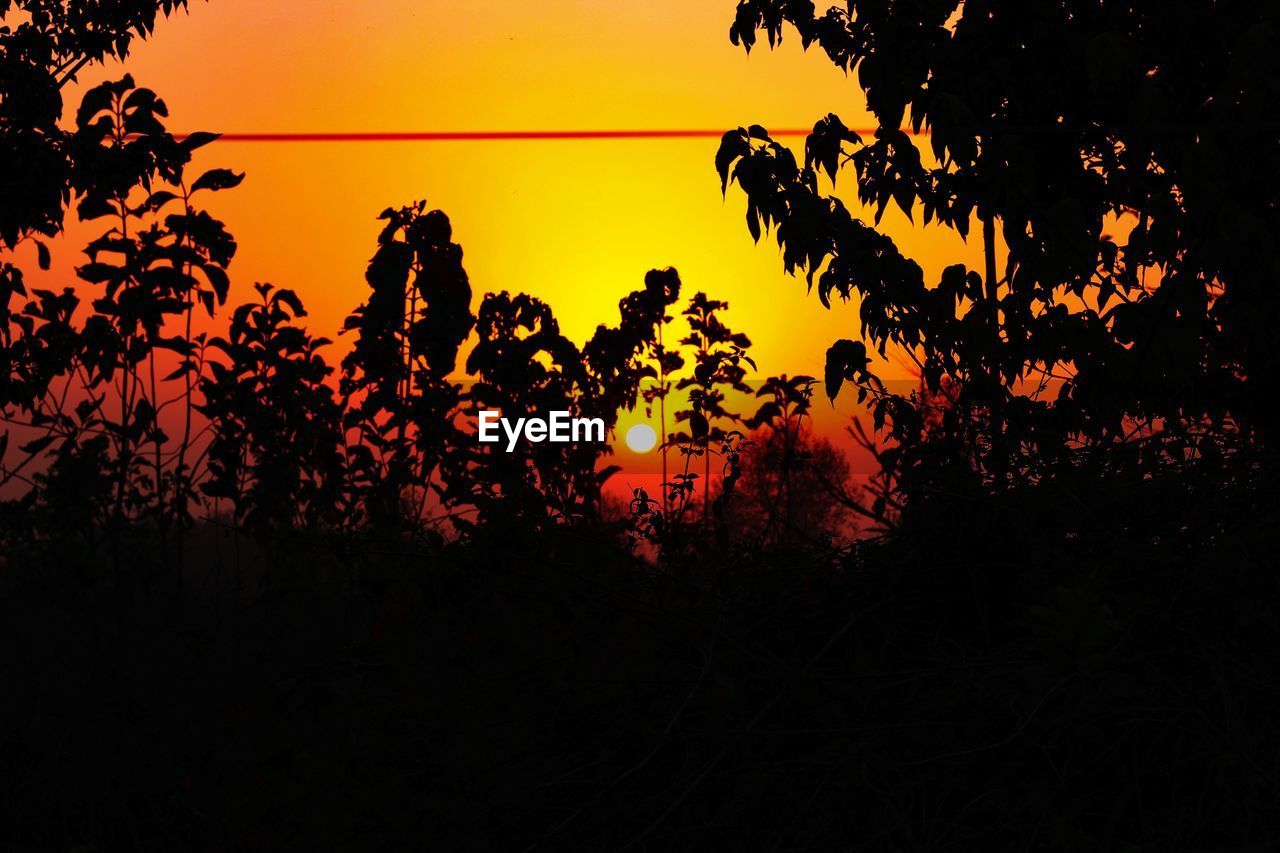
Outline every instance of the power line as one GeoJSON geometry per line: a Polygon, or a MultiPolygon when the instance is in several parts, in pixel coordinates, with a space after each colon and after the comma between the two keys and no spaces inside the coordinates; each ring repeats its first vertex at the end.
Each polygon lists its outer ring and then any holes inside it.
{"type": "MultiPolygon", "coordinates": [[[[725,129],[668,128],[664,129],[444,131],[302,132],[233,132],[220,134],[219,141],[249,143],[343,143],[400,142],[503,141],[713,139],[720,139],[725,129]]],[[[1033,125],[988,125],[955,126],[957,130],[968,131],[977,136],[1004,134],[1076,134],[1102,130],[1098,127],[1046,123],[1033,125]]],[[[1156,133],[1269,128],[1280,126],[1280,122],[1252,122],[1248,123],[1198,123],[1133,125],[1130,129],[1156,133]]],[[[785,128],[769,131],[771,137],[807,137],[812,129],[785,128]]],[[[850,128],[861,137],[875,137],[879,128],[850,128]]],[[[929,136],[931,130],[926,127],[917,131],[907,127],[900,131],[909,136],[929,136]]],[[[177,138],[184,139],[189,134],[176,134],[177,138]]]]}
{"type": "MultiPolygon", "coordinates": [[[[721,138],[724,133],[724,129],[620,129],[616,130],[474,131],[371,132],[235,132],[221,134],[219,141],[257,143],[382,142],[461,141],[605,140],[721,138]]],[[[773,137],[801,137],[810,134],[812,129],[781,129],[769,132],[773,137]]],[[[875,129],[861,129],[854,132],[864,135],[874,135],[875,129]]]]}

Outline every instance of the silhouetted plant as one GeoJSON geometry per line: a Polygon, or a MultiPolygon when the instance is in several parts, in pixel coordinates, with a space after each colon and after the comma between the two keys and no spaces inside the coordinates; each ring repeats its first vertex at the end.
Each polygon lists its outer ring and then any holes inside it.
{"type": "Polygon", "coordinates": [[[212,437],[206,451],[210,476],[201,486],[206,495],[230,500],[235,516],[251,531],[269,532],[296,529],[330,529],[342,526],[345,442],[339,402],[327,381],[333,371],[319,352],[330,341],[313,337],[295,321],[307,315],[295,293],[262,284],[255,286],[261,300],[238,307],[233,314],[227,338],[213,338],[208,345],[227,360],[209,360],[209,375],[200,382],[201,412],[208,420],[212,437]]]}
{"type": "Polygon", "coordinates": [[[192,205],[196,195],[236,187],[244,177],[223,169],[210,170],[188,183],[183,173],[193,151],[217,138],[213,134],[193,134],[180,141],[166,131],[161,121],[168,109],[150,90],[135,88],[129,76],[87,92],[77,113],[73,183],[80,197],[76,212],[82,221],[110,220],[112,226],[85,249],[90,261],[76,271],[85,282],[103,287],[82,330],[82,361],[90,400],[83,404],[84,423],[105,430],[115,445],[117,491],[114,516],[120,524],[141,514],[153,514],[162,531],[172,524],[188,524],[189,470],[194,405],[192,390],[204,359],[204,335],[191,333],[194,310],[200,304],[210,317],[228,295],[229,281],[226,269],[236,251],[235,241],[220,222],[192,205]],[[183,434],[175,448],[160,419],[166,407],[181,404],[183,434]],[[181,381],[183,390],[170,400],[164,399],[167,382],[181,381]],[[176,365],[165,375],[160,355],[166,351],[176,355],[176,365]]]}
{"type": "Polygon", "coordinates": [[[825,305],[834,296],[858,299],[862,336],[883,355],[889,345],[916,361],[931,395],[949,378],[958,392],[940,430],[924,434],[921,396],[886,394],[848,342],[830,355],[829,375],[854,382],[903,454],[899,470],[963,479],[965,467],[989,485],[1040,477],[1122,445],[1104,464],[1145,466],[1210,464],[1243,438],[1274,434],[1275,418],[1257,402],[1274,398],[1280,366],[1267,332],[1280,320],[1279,303],[1267,296],[1276,266],[1277,208],[1274,133],[1258,121],[1274,98],[1278,53],[1263,46],[1276,25],[1273,13],[1250,3],[1195,4],[1176,15],[1159,3],[938,3],[913,6],[855,1],[823,12],[809,2],[741,0],[730,38],[750,51],[761,29],[775,45],[788,26],[858,81],[881,127],[866,141],[831,114],[815,123],[802,164],[759,125],[726,133],[715,161],[724,187],[735,180],[746,193],[751,234],[775,228],[787,271],[803,270],[825,305]],[[860,200],[879,220],[889,204],[966,236],[976,220],[983,236],[984,270],[952,266],[931,286],[918,265],[818,186],[822,172],[832,181],[851,164],[860,200]],[[927,153],[899,125],[929,130],[927,153]],[[1220,61],[1188,63],[1208,43],[1220,61]],[[998,264],[997,237],[1009,252],[998,264]]]}
{"type": "Polygon", "coordinates": [[[350,451],[356,472],[352,482],[363,496],[356,500],[374,525],[393,528],[416,525],[422,518],[431,495],[440,493],[441,485],[432,479],[448,445],[456,442],[461,388],[448,377],[455,368],[458,350],[473,328],[470,285],[462,265],[462,248],[452,241],[452,228],[446,215],[437,210],[428,211],[424,201],[403,208],[385,210],[380,218],[386,221],[365,277],[371,289],[370,299],[347,319],[344,331],[357,331],[355,346],[343,362],[341,389],[349,401],[345,427],[359,433],[350,451]]]}
{"type": "MultiPolygon", "coordinates": [[[[478,340],[466,363],[467,372],[476,378],[467,395],[472,412],[494,409],[508,418],[539,416],[555,410],[581,415],[581,401],[594,390],[577,347],[562,334],[549,306],[532,296],[502,292],[485,296],[477,316],[478,340]]],[[[507,527],[520,520],[538,527],[552,520],[573,518],[592,511],[580,501],[592,502],[596,491],[593,482],[583,482],[583,476],[594,479],[596,451],[587,445],[521,442],[509,452],[502,444],[483,447],[468,439],[473,448],[465,468],[450,466],[448,498],[455,504],[468,504],[477,508],[477,521],[507,527]]]]}
{"type": "MultiPolygon", "coordinates": [[[[712,516],[714,520],[717,544],[724,548],[729,542],[729,516],[731,508],[738,495],[738,485],[744,470],[743,457],[756,444],[737,430],[731,430],[724,435],[717,454],[722,462],[720,488],[715,498],[711,500],[712,516]]],[[[711,487],[709,481],[706,488],[709,496],[711,487]]]]}
{"type": "MultiPolygon", "coordinates": [[[[6,431],[0,447],[0,487],[14,480],[31,481],[22,474],[58,439],[73,440],[79,435],[79,420],[65,409],[65,395],[56,393],[58,379],[65,376],[78,359],[80,338],[72,319],[80,300],[69,287],[60,293],[40,289],[15,313],[7,304],[0,314],[5,321],[0,336],[0,367],[4,367],[4,379],[0,391],[0,402],[6,424],[31,430],[35,436],[18,448],[23,457],[16,464],[7,458],[10,432],[6,431]]],[[[20,270],[12,268],[6,279],[9,297],[27,295],[20,270]]]]}
{"type": "Polygon", "coordinates": [[[662,508],[662,501],[653,498],[645,488],[634,488],[628,506],[628,532],[627,541],[629,547],[634,547],[642,543],[663,543],[665,536],[665,524],[666,516],[662,508]]]}
{"type": "Polygon", "coordinates": [[[745,394],[750,390],[744,382],[746,373],[743,363],[755,368],[755,362],[746,354],[752,343],[745,334],[734,332],[724,324],[719,315],[729,307],[728,302],[711,299],[699,291],[690,300],[682,314],[688,319],[691,334],[681,341],[682,345],[691,349],[694,363],[693,375],[679,380],[675,386],[677,390],[687,390],[690,408],[676,413],[677,422],[687,421],[690,432],[678,438],[682,446],[703,459],[703,527],[708,524],[710,516],[710,502],[705,496],[710,490],[712,443],[724,443],[726,436],[723,423],[741,423],[741,416],[725,408],[727,390],[745,394]]]}
{"type": "Polygon", "coordinates": [[[669,353],[661,343],[663,327],[673,319],[668,310],[679,301],[681,284],[678,272],[671,268],[646,272],[643,289],[630,293],[619,302],[619,325],[615,328],[600,325],[582,350],[587,366],[599,383],[603,394],[601,402],[615,410],[635,408],[638,394],[648,407],[663,394],[661,379],[684,364],[678,353],[669,353]],[[659,380],[659,386],[645,385],[646,380],[659,380]]]}
{"type": "MultiPolygon", "coordinates": [[[[663,333],[664,327],[674,319],[663,310],[656,327],[656,337],[646,343],[647,357],[653,367],[652,382],[641,390],[647,413],[651,415],[653,403],[657,402],[659,417],[659,450],[661,466],[663,514],[668,516],[671,511],[668,489],[668,450],[675,442],[667,430],[666,401],[674,385],[669,376],[685,365],[683,357],[676,348],[667,349],[663,333]]],[[[673,275],[658,281],[655,277],[653,284],[666,292],[672,305],[678,299],[681,284],[678,275],[673,275]]],[[[657,276],[656,270],[649,276],[657,276]]],[[[646,286],[651,283],[647,277],[646,286]]]]}
{"type": "Polygon", "coordinates": [[[49,269],[52,253],[40,238],[60,234],[66,209],[72,198],[72,175],[75,168],[72,133],[58,124],[63,112],[62,90],[86,64],[125,58],[134,39],[151,34],[158,17],[186,7],[186,0],[121,0],[109,3],[86,3],[57,0],[0,0],[0,251],[11,256],[0,258],[0,410],[9,425],[35,420],[34,435],[21,459],[9,461],[0,445],[0,487],[14,480],[32,483],[28,474],[54,440],[74,439],[77,428],[64,417],[65,396],[45,400],[59,377],[70,371],[75,359],[76,335],[69,322],[78,300],[72,293],[39,292],[19,308],[13,298],[28,296],[21,269],[10,260],[19,245],[33,245],[39,267],[49,269]]]}
{"type": "MultiPolygon", "coordinates": [[[[655,368],[648,363],[667,310],[679,296],[679,279],[674,269],[647,273],[644,287],[619,302],[620,320],[618,327],[599,326],[581,352],[561,332],[548,306],[529,296],[487,295],[479,311],[478,341],[467,362],[467,371],[477,378],[467,395],[473,410],[496,409],[509,418],[563,410],[575,417],[599,419],[611,434],[621,411],[636,407],[644,378],[654,378],[655,368]]],[[[472,496],[460,499],[478,507],[481,520],[501,513],[505,525],[517,517],[564,521],[599,519],[601,486],[619,469],[615,466],[599,467],[600,460],[611,451],[606,444],[583,442],[566,444],[538,443],[508,451],[493,446],[473,453],[470,477],[459,470],[450,482],[463,483],[472,496]]]]}
{"type": "Polygon", "coordinates": [[[109,2],[86,2],[82,0],[0,0],[0,125],[0,247],[12,247],[33,234],[52,236],[61,231],[65,209],[70,200],[69,178],[75,165],[69,133],[58,125],[63,109],[62,89],[88,64],[126,57],[135,38],[150,36],[159,17],[187,7],[187,0],[113,0],[109,2]]]}
{"type": "MultiPolygon", "coordinates": [[[[740,431],[726,432],[725,425],[743,421],[741,416],[725,407],[727,391],[747,393],[745,365],[756,366],[747,354],[750,338],[727,327],[719,317],[729,304],[695,292],[681,313],[689,323],[690,333],[679,344],[690,352],[693,374],[673,381],[670,374],[686,364],[679,350],[666,350],[661,341],[661,326],[673,319],[664,313],[657,326],[658,338],[647,348],[655,383],[641,392],[648,407],[656,400],[660,403],[660,423],[665,425],[665,400],[671,390],[688,391],[688,408],[675,412],[675,423],[688,423],[688,431],[667,433],[663,425],[661,495],[652,499],[644,489],[634,489],[630,506],[631,539],[655,543],[668,561],[680,553],[689,541],[686,515],[695,502],[702,504],[700,527],[708,528],[713,509],[709,495],[711,483],[711,456],[725,453],[725,476],[734,476],[740,451],[737,445],[740,431]],[[668,470],[666,454],[671,447],[677,448],[684,461],[680,471],[672,475],[668,470]],[[703,460],[701,475],[692,469],[695,458],[703,460]]],[[[732,494],[732,479],[728,490],[717,499],[717,520],[732,494]]],[[[674,302],[679,293],[678,280],[667,297],[674,302]]]]}
{"type": "MultiPolygon", "coordinates": [[[[829,478],[826,485],[845,507],[872,524],[866,532],[880,534],[890,531],[901,519],[906,495],[920,488],[938,487],[938,471],[922,470],[912,457],[913,448],[904,448],[895,442],[881,440],[883,425],[867,430],[861,418],[855,416],[846,431],[857,445],[875,462],[875,468],[862,488],[863,500],[849,491],[848,484],[829,478]]],[[[959,395],[959,385],[948,376],[943,376],[935,391],[929,389],[922,376],[917,376],[917,386],[912,405],[883,407],[876,410],[890,417],[889,410],[902,411],[908,419],[920,415],[921,421],[919,429],[924,439],[935,452],[944,452],[947,447],[956,447],[956,452],[962,454],[966,445],[976,444],[982,440],[979,426],[971,421],[956,421],[949,415],[959,395]]],[[[828,367],[839,366],[840,358],[828,358],[828,367]]]]}
{"type": "MultiPolygon", "coordinates": [[[[100,289],[89,314],[78,324],[75,315],[81,297],[69,287],[61,294],[38,290],[18,314],[7,308],[3,355],[8,367],[3,396],[6,419],[35,433],[22,447],[26,457],[15,464],[5,462],[4,479],[22,476],[22,469],[41,466],[43,454],[81,454],[80,441],[91,436],[109,440],[112,452],[105,458],[114,487],[110,510],[95,515],[111,527],[117,555],[122,528],[146,517],[160,530],[162,548],[169,529],[190,525],[191,474],[189,460],[194,438],[194,384],[202,369],[204,336],[192,332],[193,313],[199,304],[210,316],[228,294],[227,268],[237,246],[222,224],[194,206],[198,195],[237,186],[243,176],[216,168],[188,183],[184,173],[193,151],[218,137],[200,132],[179,140],[164,130],[165,105],[150,90],[137,88],[128,77],[87,91],[77,112],[76,131],[65,139],[71,165],[67,189],[78,197],[77,212],[82,221],[110,220],[110,228],[86,247],[89,262],[76,269],[80,279],[100,289]],[[168,422],[180,424],[181,437],[171,438],[162,420],[168,408],[180,407],[168,422]]],[[[26,292],[19,274],[6,277],[6,302],[26,292]]],[[[53,500],[51,491],[38,500],[53,500]]]]}

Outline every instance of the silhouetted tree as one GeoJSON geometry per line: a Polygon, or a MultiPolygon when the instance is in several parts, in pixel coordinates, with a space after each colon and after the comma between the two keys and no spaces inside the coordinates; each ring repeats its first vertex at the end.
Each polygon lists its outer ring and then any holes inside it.
{"type": "Polygon", "coordinates": [[[62,90],[87,64],[126,57],[135,38],[150,36],[159,17],[187,7],[187,0],[0,0],[0,143],[0,246],[11,248],[31,235],[53,236],[61,230],[65,209],[70,199],[69,179],[75,165],[68,132],[57,125],[63,110],[62,90]]]}
{"type": "Polygon", "coordinates": [[[769,540],[782,519],[794,517],[795,501],[791,476],[805,461],[799,443],[812,403],[813,387],[818,380],[806,375],[791,377],[783,374],[767,378],[755,395],[765,400],[746,424],[755,431],[764,430],[767,436],[766,445],[774,449],[768,459],[776,468],[777,477],[767,512],[763,514],[763,528],[760,532],[761,540],[769,540]]]}
{"type": "Polygon", "coordinates": [[[872,375],[862,342],[843,341],[828,352],[828,395],[850,380],[903,453],[902,483],[909,488],[912,476],[965,478],[964,470],[996,485],[1043,476],[1087,458],[1115,465],[1131,460],[1147,468],[1212,462],[1246,440],[1272,441],[1279,363],[1270,335],[1280,316],[1270,285],[1280,267],[1277,132],[1267,117],[1277,95],[1276,10],[1255,3],[1061,2],[933,2],[907,5],[852,1],[824,11],[796,0],[741,0],[730,38],[750,51],[762,30],[772,46],[789,27],[857,81],[881,127],[866,141],[832,114],[814,124],[802,163],[758,126],[727,132],[715,161],[724,187],[735,180],[746,193],[752,236],[774,228],[789,272],[803,271],[825,305],[833,295],[858,301],[862,338],[882,354],[892,346],[917,362],[930,394],[947,378],[958,391],[941,430],[925,431],[921,396],[891,394],[872,375]],[[854,171],[859,201],[872,209],[875,224],[890,203],[925,224],[936,221],[966,237],[975,223],[982,235],[984,269],[950,266],[934,284],[894,243],[820,188],[820,174],[834,182],[846,165],[854,171]],[[901,127],[929,131],[926,151],[901,127]],[[998,240],[1008,249],[1000,264],[998,240]]]}
{"type": "Polygon", "coordinates": [[[234,188],[244,177],[224,169],[211,169],[188,183],[184,171],[193,150],[217,138],[210,134],[194,134],[180,141],[166,131],[161,121],[168,109],[150,90],[137,88],[129,76],[87,92],[77,113],[73,185],[80,197],[76,212],[82,221],[109,220],[110,228],[85,248],[90,262],[76,269],[80,279],[104,289],[82,331],[82,361],[91,394],[87,425],[104,429],[114,441],[118,466],[116,514],[121,520],[139,512],[152,510],[163,528],[175,519],[186,524],[193,400],[191,392],[203,359],[204,335],[192,335],[192,315],[200,304],[210,318],[229,293],[228,269],[237,245],[222,223],[192,205],[197,194],[234,188]],[[172,442],[161,422],[164,382],[182,380],[183,434],[175,455],[166,451],[172,442]],[[159,360],[162,351],[177,355],[177,367],[164,376],[159,360]],[[95,391],[104,384],[112,389],[112,404],[95,391]]]}
{"type": "Polygon", "coordinates": [[[831,441],[816,434],[810,426],[801,425],[796,432],[786,433],[766,426],[748,435],[742,462],[741,480],[737,483],[730,513],[733,527],[745,541],[770,546],[783,544],[820,542],[829,535],[852,535],[853,512],[849,492],[850,468],[847,458],[831,441]],[[785,499],[780,501],[777,496],[785,488],[785,499]]]}

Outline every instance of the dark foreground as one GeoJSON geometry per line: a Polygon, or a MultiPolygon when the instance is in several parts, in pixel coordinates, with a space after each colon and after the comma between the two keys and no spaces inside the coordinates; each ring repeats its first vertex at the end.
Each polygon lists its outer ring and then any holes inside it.
{"type": "Polygon", "coordinates": [[[197,531],[181,592],[172,571],[123,579],[102,568],[8,564],[0,615],[0,850],[230,850],[1271,850],[1280,838],[1280,658],[1274,505],[1256,502],[1210,535],[1151,536],[1103,508],[1057,542],[1008,506],[984,507],[952,522],[952,536],[909,536],[843,551],[802,550],[727,561],[704,555],[666,573],[647,571],[588,533],[423,554],[405,546],[277,541],[264,550],[243,543],[236,569],[234,534],[215,527],[197,531]]]}

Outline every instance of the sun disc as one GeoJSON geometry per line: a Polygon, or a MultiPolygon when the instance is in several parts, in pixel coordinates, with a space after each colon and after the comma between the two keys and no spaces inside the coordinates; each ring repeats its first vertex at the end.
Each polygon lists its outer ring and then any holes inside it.
{"type": "Polygon", "coordinates": [[[625,438],[626,444],[634,453],[649,453],[657,444],[657,435],[655,430],[647,424],[640,423],[635,425],[628,429],[625,438]]]}

